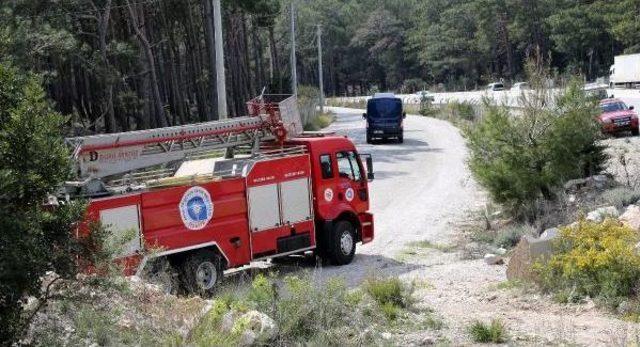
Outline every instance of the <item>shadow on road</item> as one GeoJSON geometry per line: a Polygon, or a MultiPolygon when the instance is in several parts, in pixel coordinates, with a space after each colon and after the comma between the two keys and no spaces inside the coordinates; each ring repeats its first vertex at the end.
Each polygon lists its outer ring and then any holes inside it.
{"type": "Polygon", "coordinates": [[[352,263],[348,265],[340,266],[324,265],[313,256],[295,256],[273,259],[268,263],[261,264],[257,266],[225,276],[225,287],[241,287],[249,284],[257,274],[274,275],[279,278],[293,274],[301,276],[307,276],[314,282],[320,284],[334,278],[341,278],[347,286],[352,287],[359,285],[368,278],[378,278],[391,276],[395,277],[422,267],[422,265],[406,263],[398,260],[379,255],[357,254],[352,263]]]}

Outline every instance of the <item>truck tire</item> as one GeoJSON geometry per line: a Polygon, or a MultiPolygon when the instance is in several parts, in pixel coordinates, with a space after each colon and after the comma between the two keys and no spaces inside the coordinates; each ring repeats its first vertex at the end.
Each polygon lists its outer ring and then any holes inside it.
{"type": "Polygon", "coordinates": [[[202,250],[188,256],[181,265],[181,274],[182,286],[187,293],[199,294],[206,297],[213,294],[222,280],[223,274],[221,257],[215,252],[211,250],[202,250]]]}
{"type": "Polygon", "coordinates": [[[345,265],[350,263],[354,258],[356,247],[356,235],[354,227],[349,221],[339,221],[335,224],[330,242],[330,261],[335,265],[345,265]]]}
{"type": "Polygon", "coordinates": [[[398,143],[402,143],[404,142],[403,138],[403,134],[402,134],[398,136],[398,143]]]}
{"type": "Polygon", "coordinates": [[[368,132],[366,135],[366,142],[367,144],[371,144],[372,142],[372,138],[370,134],[368,132]]]}
{"type": "Polygon", "coordinates": [[[160,258],[151,260],[147,267],[142,273],[142,277],[146,282],[157,285],[165,294],[178,294],[179,284],[178,277],[178,273],[167,257],[160,258]]]}
{"type": "Polygon", "coordinates": [[[633,136],[637,136],[640,135],[640,129],[638,128],[633,129],[631,131],[633,136]]]}

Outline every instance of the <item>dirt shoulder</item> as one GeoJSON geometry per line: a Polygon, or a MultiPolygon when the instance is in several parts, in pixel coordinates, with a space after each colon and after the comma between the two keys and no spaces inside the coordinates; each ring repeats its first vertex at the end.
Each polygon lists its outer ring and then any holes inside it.
{"type": "MultiPolygon", "coordinates": [[[[529,285],[508,282],[506,276],[506,265],[487,265],[481,257],[482,253],[470,257],[467,245],[457,249],[449,245],[459,243],[468,225],[482,225],[483,221],[478,220],[479,211],[468,210],[463,213],[449,215],[450,232],[435,242],[407,243],[404,250],[396,257],[412,270],[400,276],[406,283],[426,283],[415,293],[418,300],[438,313],[446,324],[438,331],[423,331],[402,337],[407,344],[419,345],[425,341],[446,341],[453,345],[473,345],[467,329],[475,319],[487,322],[498,318],[505,324],[509,337],[508,343],[518,345],[576,345],[593,346],[628,345],[637,342],[640,335],[640,324],[625,321],[591,301],[574,304],[558,304],[549,295],[543,295],[529,285]]],[[[611,154],[626,152],[628,168],[632,177],[639,173],[640,159],[633,149],[639,145],[639,138],[615,138],[604,142],[611,154]]],[[[621,182],[627,175],[618,158],[612,155],[608,171],[621,182]]],[[[482,192],[472,195],[477,198],[476,205],[484,201],[482,192]]],[[[474,184],[469,185],[474,189],[480,189],[474,184]]],[[[505,259],[508,263],[508,253],[505,259]]]]}

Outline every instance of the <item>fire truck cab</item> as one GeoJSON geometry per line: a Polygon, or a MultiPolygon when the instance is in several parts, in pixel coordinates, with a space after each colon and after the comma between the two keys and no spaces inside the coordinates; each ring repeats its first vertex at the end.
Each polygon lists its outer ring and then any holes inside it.
{"type": "MultiPolygon", "coordinates": [[[[90,198],[86,220],[98,222],[109,231],[112,239],[126,239],[126,244],[119,257],[127,274],[147,276],[173,291],[179,287],[187,291],[206,293],[212,292],[223,277],[223,271],[243,267],[255,261],[312,251],[335,266],[352,262],[358,242],[365,243],[372,241],[374,236],[373,216],[369,211],[370,196],[367,182],[373,178],[372,157],[359,154],[351,141],[345,137],[301,134],[291,138],[273,138],[279,128],[262,127],[265,121],[247,118],[178,131],[166,128],[134,136],[126,133],[73,140],[85,146],[77,150],[81,168],[93,173],[104,171],[110,174],[122,167],[140,167],[140,160],[157,162],[163,159],[156,154],[163,148],[179,151],[207,143],[204,137],[199,142],[185,137],[195,135],[201,130],[211,137],[210,147],[223,148],[232,141],[245,143],[252,138],[266,140],[254,145],[250,153],[225,157],[211,156],[197,160],[186,160],[169,176],[140,180],[117,190],[110,189],[103,195],[90,198]],[[213,133],[219,128],[238,137],[239,130],[230,130],[234,125],[247,135],[236,140],[213,133]],[[245,129],[255,131],[252,136],[245,129]]],[[[279,117],[284,108],[282,104],[276,113],[279,117]]]]}

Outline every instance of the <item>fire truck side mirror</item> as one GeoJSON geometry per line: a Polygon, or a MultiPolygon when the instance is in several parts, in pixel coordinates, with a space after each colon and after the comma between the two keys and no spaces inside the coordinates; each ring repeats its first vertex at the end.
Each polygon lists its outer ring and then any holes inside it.
{"type": "Polygon", "coordinates": [[[371,154],[361,154],[360,157],[365,159],[367,175],[367,179],[370,181],[374,180],[375,176],[373,169],[373,162],[371,154]]]}

